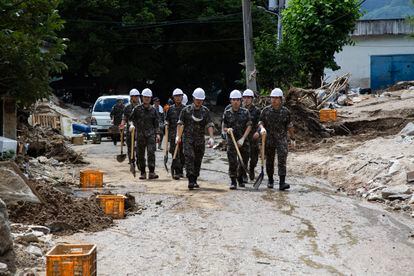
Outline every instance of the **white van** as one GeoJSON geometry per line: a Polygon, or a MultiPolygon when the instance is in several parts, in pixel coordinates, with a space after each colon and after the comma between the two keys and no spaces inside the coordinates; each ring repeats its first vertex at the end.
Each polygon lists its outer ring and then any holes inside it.
{"type": "Polygon", "coordinates": [[[112,121],[110,115],[112,108],[116,103],[118,98],[122,98],[125,105],[129,103],[130,96],[126,95],[112,95],[108,96],[102,96],[97,99],[92,109],[91,126],[91,130],[97,134],[99,134],[102,136],[109,136],[109,129],[112,125],[112,121]]]}

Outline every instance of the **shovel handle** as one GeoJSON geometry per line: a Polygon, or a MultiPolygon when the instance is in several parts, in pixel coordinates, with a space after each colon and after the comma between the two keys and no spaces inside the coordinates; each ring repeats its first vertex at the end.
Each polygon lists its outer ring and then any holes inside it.
{"type": "Polygon", "coordinates": [[[242,157],[237,143],[234,136],[233,131],[230,131],[229,133],[233,142],[234,145],[236,149],[237,154],[239,158],[240,162],[241,163],[243,168],[245,168],[245,166],[243,162],[243,158],[242,157]]]}
{"type": "Polygon", "coordinates": [[[262,166],[264,166],[265,154],[265,148],[266,138],[266,134],[262,134],[261,137],[261,160],[262,166]]]}
{"type": "Polygon", "coordinates": [[[135,142],[135,127],[132,128],[133,131],[131,131],[131,160],[134,160],[135,158],[135,146],[134,148],[135,142]]]}
{"type": "Polygon", "coordinates": [[[121,136],[120,138],[121,140],[121,156],[123,154],[123,150],[124,136],[124,129],[121,129],[120,137],[121,136]]]}
{"type": "MultiPolygon", "coordinates": [[[[184,129],[184,126],[181,125],[178,129],[178,133],[177,133],[179,138],[181,139],[184,129]]],[[[174,152],[173,159],[174,160],[175,160],[178,153],[179,145],[177,142],[174,152]]]]}

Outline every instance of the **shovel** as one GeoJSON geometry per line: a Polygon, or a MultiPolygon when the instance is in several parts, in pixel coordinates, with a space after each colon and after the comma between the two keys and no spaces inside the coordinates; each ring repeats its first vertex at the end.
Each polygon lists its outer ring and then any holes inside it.
{"type": "Polygon", "coordinates": [[[124,129],[122,129],[121,132],[121,152],[118,156],[117,154],[117,161],[121,163],[126,160],[126,154],[123,153],[124,136],[124,129]]]}
{"type": "Polygon", "coordinates": [[[247,172],[247,170],[242,158],[238,145],[235,139],[234,135],[232,131],[229,132],[229,133],[233,142],[234,145],[236,149],[237,154],[239,158],[239,161],[241,165],[245,172],[247,172]]]}
{"type": "Polygon", "coordinates": [[[253,186],[254,187],[257,191],[262,182],[264,178],[264,168],[265,152],[265,148],[266,134],[262,134],[262,139],[261,144],[262,142],[261,149],[261,172],[258,177],[253,186]]]}
{"type": "Polygon", "coordinates": [[[130,172],[134,175],[132,176],[136,177],[135,158],[135,127],[132,127],[131,136],[131,157],[130,172]]]}
{"type": "Polygon", "coordinates": [[[167,172],[167,173],[169,172],[167,164],[168,160],[168,139],[169,139],[168,135],[169,135],[168,131],[169,129],[167,124],[165,127],[165,138],[164,155],[164,165],[167,172]]]}
{"type": "MultiPolygon", "coordinates": [[[[173,153],[173,158],[171,166],[172,177],[174,178],[175,174],[174,170],[176,166],[176,161],[175,161],[178,154],[179,148],[179,143],[177,143],[175,147],[174,154],[173,153]]],[[[181,139],[183,133],[184,127],[182,126],[180,126],[178,130],[177,136],[181,139]]]]}

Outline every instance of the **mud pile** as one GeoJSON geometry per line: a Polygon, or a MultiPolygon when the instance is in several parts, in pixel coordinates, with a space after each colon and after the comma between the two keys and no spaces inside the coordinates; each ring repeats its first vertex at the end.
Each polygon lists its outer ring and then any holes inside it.
{"type": "Polygon", "coordinates": [[[102,230],[112,225],[113,219],[106,216],[94,199],[75,198],[70,195],[61,192],[47,184],[39,183],[34,183],[36,189],[45,201],[45,204],[34,204],[21,201],[13,205],[9,206],[9,213],[11,222],[19,223],[43,225],[49,227],[52,232],[59,234],[70,234],[81,230],[94,232],[102,230]]]}
{"type": "Polygon", "coordinates": [[[50,128],[45,128],[38,126],[33,127],[29,126],[23,126],[19,137],[19,141],[23,144],[28,144],[27,154],[32,157],[46,156],[48,158],[52,157],[56,160],[60,162],[69,162],[75,164],[79,164],[84,163],[82,155],[78,154],[71,148],[67,145],[67,141],[65,141],[65,137],[60,134],[58,130],[50,128]]]}

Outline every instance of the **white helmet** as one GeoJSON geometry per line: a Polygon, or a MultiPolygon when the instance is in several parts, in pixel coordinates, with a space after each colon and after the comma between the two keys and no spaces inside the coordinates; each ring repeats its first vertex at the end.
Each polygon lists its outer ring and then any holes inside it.
{"type": "Polygon", "coordinates": [[[253,91],[249,89],[246,89],[243,93],[243,97],[253,97],[255,96],[253,91]]]}
{"type": "Polygon", "coordinates": [[[283,97],[283,92],[280,88],[276,88],[272,90],[270,96],[271,97],[283,97]]]}
{"type": "Polygon", "coordinates": [[[153,95],[151,90],[147,88],[145,88],[142,92],[142,96],[148,97],[152,97],[153,95]]]}
{"type": "Polygon", "coordinates": [[[192,96],[196,99],[201,100],[205,100],[205,91],[201,88],[196,88],[193,93],[192,96]]]}
{"type": "Polygon", "coordinates": [[[134,88],[135,89],[131,89],[129,95],[132,96],[140,96],[140,94],[138,90],[134,88]]]}
{"type": "Polygon", "coordinates": [[[182,104],[185,105],[188,103],[188,98],[186,94],[183,94],[182,104]]]}
{"type": "Polygon", "coordinates": [[[177,96],[182,95],[184,94],[182,90],[178,88],[176,88],[173,92],[173,96],[177,96]]]}
{"type": "Polygon", "coordinates": [[[230,94],[229,98],[232,99],[241,99],[242,97],[242,95],[240,91],[238,90],[233,90],[230,94]]]}

